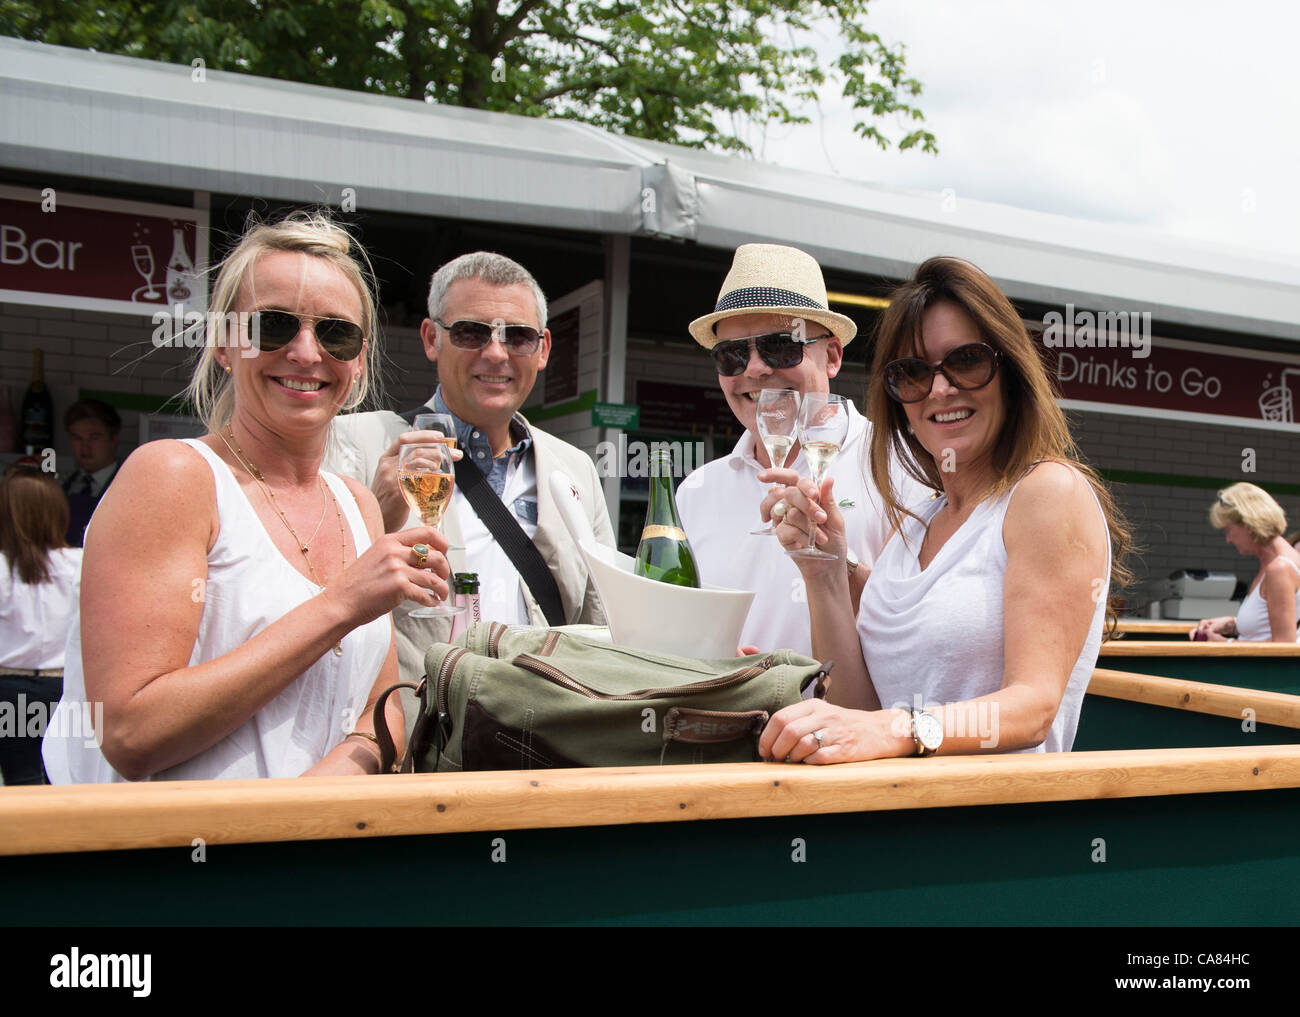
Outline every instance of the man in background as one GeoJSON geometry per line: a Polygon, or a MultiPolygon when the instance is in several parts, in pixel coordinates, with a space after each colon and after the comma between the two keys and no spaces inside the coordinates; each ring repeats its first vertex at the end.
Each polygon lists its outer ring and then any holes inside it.
{"type": "Polygon", "coordinates": [[[96,507],[120,466],[118,455],[121,430],[121,418],[113,407],[96,399],[82,399],[72,404],[65,413],[64,422],[77,468],[63,481],[63,488],[69,499],[70,518],[66,541],[73,547],[83,547],[85,529],[96,507]]]}

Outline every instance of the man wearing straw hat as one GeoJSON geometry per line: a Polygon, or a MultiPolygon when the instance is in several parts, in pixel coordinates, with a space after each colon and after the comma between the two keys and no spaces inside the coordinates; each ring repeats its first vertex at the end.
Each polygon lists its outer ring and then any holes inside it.
{"type": "MultiPolygon", "coordinates": [[[[829,309],[822,271],[813,257],[792,247],[749,243],[738,248],[713,312],[691,322],[690,333],[714,358],[720,386],[735,416],[746,430],[731,453],[696,470],[680,486],[676,500],[704,582],[756,592],[742,635],[742,643],[766,650],[782,648],[811,654],[810,625],[800,573],[775,537],[749,534],[760,521],[759,505],[768,490],[757,475],[772,464],[755,427],[757,400],[761,389],[792,389],[802,393],[828,391],[841,366],[843,348],[857,335],[854,321],[829,309]]],[[[834,493],[845,519],[850,555],[846,565],[855,599],[889,533],[868,470],[869,426],[850,401],[848,435],[827,476],[835,477],[834,493]]],[[[787,467],[809,477],[809,466],[796,443],[787,467]]]]}

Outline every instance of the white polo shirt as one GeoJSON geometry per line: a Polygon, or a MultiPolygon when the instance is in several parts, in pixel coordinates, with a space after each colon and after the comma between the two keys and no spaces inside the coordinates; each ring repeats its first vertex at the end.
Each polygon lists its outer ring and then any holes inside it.
{"type": "MultiPolygon", "coordinates": [[[[762,468],[755,457],[755,437],[747,430],[729,455],[698,468],[681,483],[676,496],[681,519],[699,566],[702,583],[750,591],[756,594],[741,635],[742,645],[755,645],[761,650],[791,649],[811,657],[810,624],[805,587],[798,569],[775,536],[748,534],[761,525],[759,506],[770,486],[757,480],[762,468]]],[[[847,440],[828,473],[835,481],[833,493],[845,521],[847,541],[863,565],[870,568],[886,542],[888,530],[877,491],[869,478],[869,424],[849,401],[850,422],[847,440]]],[[[914,480],[895,478],[895,486],[903,484],[904,504],[915,502],[927,493],[914,480]]],[[[803,477],[811,476],[802,448],[792,467],[803,477]]]]}

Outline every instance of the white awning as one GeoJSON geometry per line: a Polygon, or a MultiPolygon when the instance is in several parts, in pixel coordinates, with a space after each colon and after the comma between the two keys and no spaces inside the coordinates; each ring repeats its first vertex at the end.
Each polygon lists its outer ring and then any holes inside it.
{"type": "Polygon", "coordinates": [[[786,242],[812,252],[825,266],[893,277],[907,276],[917,263],[937,253],[966,257],[987,271],[1015,298],[1098,309],[1150,311],[1156,319],[1300,341],[1300,261],[1183,241],[1135,227],[1097,224],[956,197],[955,206],[936,193],[908,192],[669,145],[624,138],[572,121],[525,118],[212,71],[199,82],[191,68],[0,38],[0,167],[299,202],[341,203],[344,187],[354,188],[356,208],[599,232],[667,237],[727,249],[750,241],[786,242]]]}

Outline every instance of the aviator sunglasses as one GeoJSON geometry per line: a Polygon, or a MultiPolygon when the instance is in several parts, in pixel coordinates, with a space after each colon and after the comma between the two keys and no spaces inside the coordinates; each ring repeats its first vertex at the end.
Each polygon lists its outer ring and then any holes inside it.
{"type": "Polygon", "coordinates": [[[925,399],[931,392],[935,375],[941,371],[949,383],[957,389],[968,391],[979,389],[988,384],[996,374],[1000,358],[998,351],[983,343],[969,343],[956,348],[949,352],[938,365],[931,365],[924,360],[915,357],[903,358],[890,362],[884,369],[884,383],[889,396],[902,403],[914,403],[925,399]]]}
{"type": "Polygon", "coordinates": [[[335,360],[345,362],[353,360],[360,354],[364,344],[364,332],[359,325],[343,319],[302,317],[285,311],[263,310],[251,314],[250,337],[255,348],[263,352],[275,352],[290,344],[300,332],[304,321],[313,321],[313,332],[320,347],[335,360]]]}
{"type": "Polygon", "coordinates": [[[448,332],[451,343],[456,348],[468,351],[483,351],[500,332],[500,341],[509,354],[520,356],[530,355],[538,351],[543,334],[531,326],[520,324],[500,324],[495,327],[491,324],[468,320],[459,320],[449,324],[435,318],[438,325],[448,332]]]}
{"type": "Polygon", "coordinates": [[[751,346],[757,350],[762,361],[771,369],[786,369],[798,366],[803,361],[804,347],[829,337],[830,333],[815,337],[801,339],[788,332],[778,332],[740,339],[718,342],[711,351],[719,376],[734,377],[743,374],[749,363],[751,346]]]}

